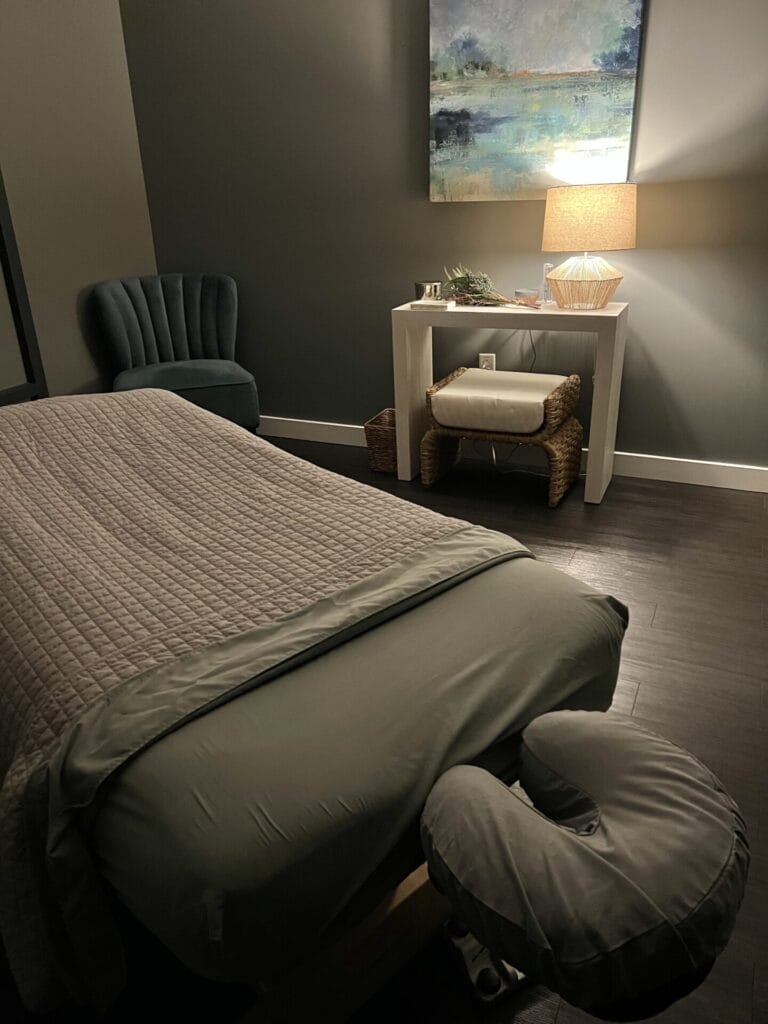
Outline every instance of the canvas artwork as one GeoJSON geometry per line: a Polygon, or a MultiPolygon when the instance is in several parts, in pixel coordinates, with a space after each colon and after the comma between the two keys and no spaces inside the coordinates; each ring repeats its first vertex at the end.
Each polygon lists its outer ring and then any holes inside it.
{"type": "Polygon", "coordinates": [[[431,28],[430,97],[430,198],[435,201],[469,201],[539,198],[553,185],[626,181],[628,170],[644,0],[430,0],[431,28]]]}

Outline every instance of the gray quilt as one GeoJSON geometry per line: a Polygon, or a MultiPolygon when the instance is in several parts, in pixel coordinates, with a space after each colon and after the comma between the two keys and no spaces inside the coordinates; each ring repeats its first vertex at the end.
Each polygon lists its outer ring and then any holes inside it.
{"type": "Polygon", "coordinates": [[[187,720],[489,565],[528,553],[508,538],[444,517],[315,468],[166,392],[142,391],[49,400],[0,410],[0,486],[4,495],[0,530],[0,853],[0,929],[17,983],[29,1008],[48,1009],[67,991],[83,1001],[106,1003],[119,983],[119,952],[109,927],[102,893],[76,826],[77,812],[91,804],[103,782],[129,758],[187,720]]]}

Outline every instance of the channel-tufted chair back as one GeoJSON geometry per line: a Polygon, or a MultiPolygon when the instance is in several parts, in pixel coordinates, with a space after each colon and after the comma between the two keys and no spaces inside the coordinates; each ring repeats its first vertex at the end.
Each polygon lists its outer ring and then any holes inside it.
{"type": "Polygon", "coordinates": [[[93,294],[105,341],[115,373],[153,364],[195,359],[234,359],[237,313],[237,288],[233,279],[225,275],[190,273],[174,273],[155,276],[109,280],[95,285],[93,294]]]}

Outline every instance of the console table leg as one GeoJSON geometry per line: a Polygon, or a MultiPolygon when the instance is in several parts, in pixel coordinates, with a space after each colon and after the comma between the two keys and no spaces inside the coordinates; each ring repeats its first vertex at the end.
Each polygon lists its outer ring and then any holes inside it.
{"type": "Polygon", "coordinates": [[[393,313],[393,360],[396,421],[398,479],[409,480],[419,473],[419,446],[427,425],[425,392],[433,381],[432,352],[432,326],[407,326],[393,313]]]}
{"type": "Polygon", "coordinates": [[[598,332],[592,409],[590,422],[589,445],[584,499],[586,503],[600,503],[612,478],[626,334],[627,313],[626,308],[613,326],[606,327],[598,332]]]}

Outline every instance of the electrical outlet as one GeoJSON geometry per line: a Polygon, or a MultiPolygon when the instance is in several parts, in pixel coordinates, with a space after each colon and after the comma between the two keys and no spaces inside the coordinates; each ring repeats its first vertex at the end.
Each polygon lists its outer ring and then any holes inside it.
{"type": "Polygon", "coordinates": [[[496,357],[495,353],[479,353],[479,360],[478,364],[480,369],[495,371],[496,367],[496,357]]]}

